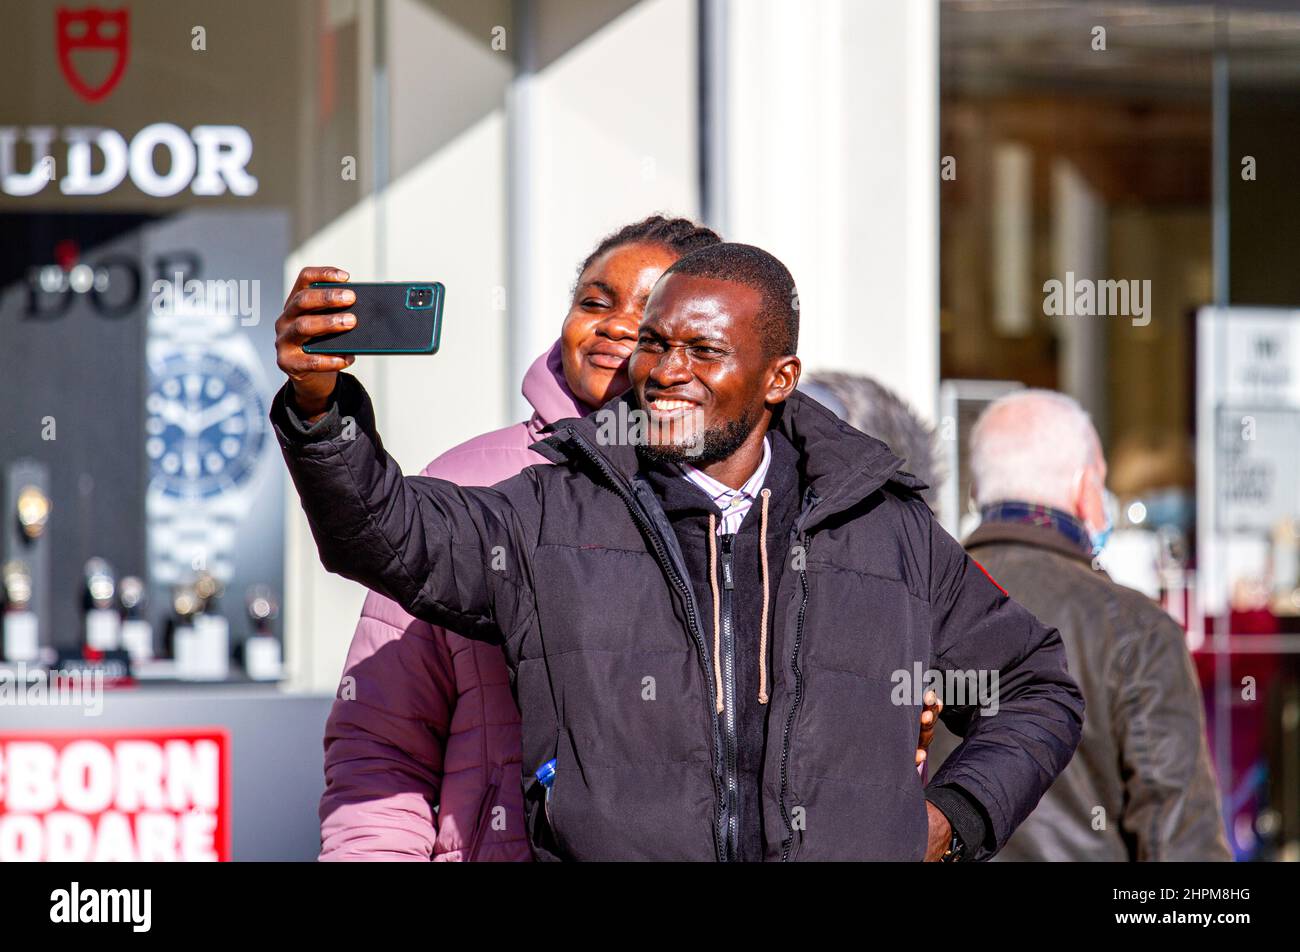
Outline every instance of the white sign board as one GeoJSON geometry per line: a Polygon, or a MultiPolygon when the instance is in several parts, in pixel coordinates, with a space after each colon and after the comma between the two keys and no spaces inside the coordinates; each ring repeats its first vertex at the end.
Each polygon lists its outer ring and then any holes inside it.
{"type": "Polygon", "coordinates": [[[1203,613],[1217,616],[1226,610],[1228,593],[1237,581],[1229,554],[1245,543],[1264,547],[1279,524],[1300,518],[1300,311],[1259,308],[1203,308],[1197,318],[1197,421],[1198,575],[1203,613]]]}

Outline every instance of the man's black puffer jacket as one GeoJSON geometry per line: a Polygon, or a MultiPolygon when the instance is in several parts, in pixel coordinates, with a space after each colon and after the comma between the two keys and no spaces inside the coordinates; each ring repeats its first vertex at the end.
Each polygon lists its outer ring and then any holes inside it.
{"type": "MultiPolygon", "coordinates": [[[[532,467],[492,488],[466,488],[433,478],[404,477],[377,437],[370,400],[354,377],[342,373],[330,411],[310,429],[299,423],[281,390],[270,413],[325,567],[393,598],[417,618],[503,645],[523,718],[523,766],[530,837],[540,858],[713,860],[726,857],[725,777],[712,672],[709,592],[695,592],[672,528],[630,445],[601,445],[598,414],[561,422],[537,449],[558,465],[532,467]],[[549,804],[531,772],[552,757],[559,762],[549,804]]],[[[925,796],[913,762],[921,697],[899,692],[918,664],[926,669],[997,672],[997,714],[984,717],[972,703],[949,703],[941,716],[965,741],[931,783],[961,787],[987,814],[988,841],[967,846],[972,858],[985,858],[1002,845],[1068,762],[1079,739],[1083,705],[1058,636],[1003,593],[939,526],[886,446],[848,426],[809,397],[795,393],[773,425],[796,451],[802,499],[779,574],[770,639],[768,739],[761,779],[766,860],[921,860],[928,840],[925,796]]]]}

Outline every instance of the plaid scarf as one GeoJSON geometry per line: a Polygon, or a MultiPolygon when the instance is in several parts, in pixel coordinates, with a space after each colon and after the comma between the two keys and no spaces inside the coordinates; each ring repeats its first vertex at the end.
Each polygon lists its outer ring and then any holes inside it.
{"type": "Polygon", "coordinates": [[[1080,520],[1061,510],[1043,505],[1016,501],[1004,501],[981,507],[980,513],[982,521],[1023,523],[1052,528],[1088,553],[1092,553],[1092,542],[1088,530],[1080,520]]]}

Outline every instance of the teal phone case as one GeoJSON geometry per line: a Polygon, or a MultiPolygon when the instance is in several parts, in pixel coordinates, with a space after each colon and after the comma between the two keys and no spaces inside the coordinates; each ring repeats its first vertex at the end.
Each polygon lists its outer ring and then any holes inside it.
{"type": "Polygon", "coordinates": [[[305,344],[302,350],[314,354],[434,354],[439,349],[445,287],[439,282],[394,282],[362,283],[316,282],[311,287],[351,288],[356,296],[355,304],[316,313],[353,313],[358,320],[351,330],[315,338],[305,344]]]}

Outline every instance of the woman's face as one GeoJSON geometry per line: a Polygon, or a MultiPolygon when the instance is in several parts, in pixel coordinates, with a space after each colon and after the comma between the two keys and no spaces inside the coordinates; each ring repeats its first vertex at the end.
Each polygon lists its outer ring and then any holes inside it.
{"type": "Polygon", "coordinates": [[[658,278],[679,256],[661,244],[633,243],[615,247],[595,259],[580,275],[570,308],[563,324],[561,342],[563,368],[566,381],[575,395],[590,407],[598,407],[628,388],[627,361],[635,347],[638,327],[649,295],[658,278]]]}

